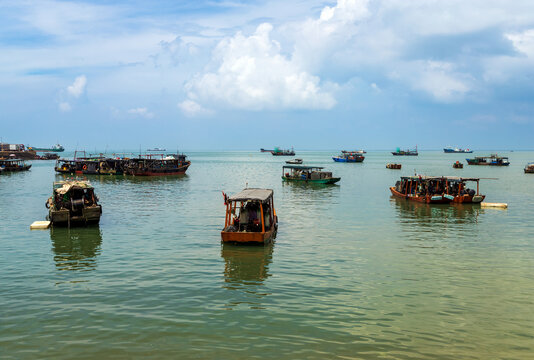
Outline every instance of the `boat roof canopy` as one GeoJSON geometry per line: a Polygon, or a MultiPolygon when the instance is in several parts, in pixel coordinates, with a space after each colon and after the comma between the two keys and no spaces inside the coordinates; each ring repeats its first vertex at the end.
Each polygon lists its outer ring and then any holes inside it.
{"type": "Polygon", "coordinates": [[[316,169],[323,169],[323,167],[315,166],[296,165],[286,165],[282,167],[284,168],[295,169],[305,170],[316,169]]]}
{"type": "Polygon", "coordinates": [[[78,188],[81,189],[93,189],[93,187],[89,182],[85,181],[73,180],[75,181],[64,181],[54,182],[54,184],[53,184],[55,192],[61,195],[66,193],[72,189],[78,188]]]}
{"type": "Polygon", "coordinates": [[[441,180],[445,179],[448,181],[458,182],[471,181],[478,181],[481,179],[479,178],[465,178],[454,176],[404,176],[400,179],[407,180],[441,180]]]}
{"type": "Polygon", "coordinates": [[[229,198],[230,201],[245,201],[249,200],[258,201],[264,202],[273,196],[273,190],[271,189],[247,188],[229,198]]]}

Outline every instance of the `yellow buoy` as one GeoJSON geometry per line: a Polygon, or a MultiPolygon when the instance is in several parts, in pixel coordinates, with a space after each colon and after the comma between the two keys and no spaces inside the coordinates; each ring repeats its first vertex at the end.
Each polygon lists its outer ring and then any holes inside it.
{"type": "Polygon", "coordinates": [[[481,205],[481,207],[494,208],[500,208],[504,209],[508,208],[508,204],[506,203],[490,203],[482,202],[481,205]]]}
{"type": "Polygon", "coordinates": [[[50,225],[50,221],[35,221],[30,225],[30,229],[47,229],[50,225]]]}

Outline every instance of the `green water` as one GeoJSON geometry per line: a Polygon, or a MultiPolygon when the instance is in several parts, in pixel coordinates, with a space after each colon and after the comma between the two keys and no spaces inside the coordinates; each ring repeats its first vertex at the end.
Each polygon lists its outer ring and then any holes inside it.
{"type": "Polygon", "coordinates": [[[534,152],[501,153],[510,157],[509,168],[467,166],[453,170],[452,163],[467,156],[423,151],[419,157],[394,157],[385,152],[370,152],[362,164],[335,163],[330,159],[336,152],[298,152],[307,164],[326,167],[342,180],[335,186],[317,186],[282,182],[282,165],[286,159],[256,152],[188,153],[192,165],[185,176],[160,178],[89,177],[104,208],[99,227],[29,231],[31,222],[45,219],[47,211],[44,205],[56,178],[52,162],[34,162],[30,172],[0,175],[0,359],[127,359],[134,358],[305,359],[346,358],[355,359],[534,359],[534,174],[523,174],[523,166],[534,159],[534,152]],[[224,223],[222,190],[232,195],[246,186],[273,188],[280,229],[275,244],[265,247],[221,246],[219,233],[224,223]],[[401,176],[416,172],[431,175],[455,175],[499,178],[481,182],[481,192],[487,195],[486,202],[509,202],[509,210],[483,209],[477,206],[428,206],[392,199],[388,189],[401,176]],[[385,163],[402,162],[403,170],[387,170],[385,163]]]}

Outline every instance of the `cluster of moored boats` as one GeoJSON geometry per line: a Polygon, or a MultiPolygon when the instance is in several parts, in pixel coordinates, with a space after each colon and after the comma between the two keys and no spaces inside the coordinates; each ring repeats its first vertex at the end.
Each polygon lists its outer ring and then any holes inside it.
{"type": "Polygon", "coordinates": [[[144,176],[164,176],[185,174],[190,164],[185,154],[150,154],[146,155],[140,155],[137,157],[106,157],[102,155],[97,156],[81,157],[75,156],[73,160],[65,159],[60,159],[56,161],[55,171],[59,173],[70,174],[97,175],[121,175],[144,176]]]}
{"type": "MultiPolygon", "coordinates": [[[[275,239],[278,227],[278,219],[274,205],[274,192],[270,189],[261,189],[247,188],[237,194],[229,197],[223,193],[226,212],[224,228],[221,232],[222,242],[249,243],[264,243],[275,239]]],[[[82,156],[75,155],[73,159],[58,159],[54,168],[58,173],[78,175],[121,175],[144,176],[163,176],[184,174],[191,163],[184,154],[153,154],[130,157],[82,156]]],[[[471,178],[455,176],[416,176],[403,176],[389,190],[394,197],[427,204],[479,204],[486,198],[479,190],[480,178],[471,178]],[[467,184],[473,184],[472,188],[467,184]]],[[[93,187],[88,181],[76,180],[54,182],[52,196],[45,202],[49,212],[48,219],[52,224],[69,226],[98,224],[103,211],[93,187]]],[[[322,167],[302,165],[303,159],[286,160],[286,165],[282,166],[282,181],[321,184],[334,184],[340,181],[340,177],[336,177],[322,167]]],[[[508,158],[492,155],[467,160],[469,165],[509,166],[508,158]]],[[[0,171],[19,171],[28,170],[32,166],[19,159],[0,160],[0,171]]],[[[340,155],[331,158],[336,162],[363,162],[365,150],[349,151],[343,150],[340,155]]],[[[398,150],[392,154],[412,156],[411,150],[398,150]]],[[[525,168],[525,173],[534,173],[534,163],[529,163],[525,168]]],[[[386,164],[388,169],[401,169],[401,164],[386,164]]],[[[275,153],[286,155],[288,151],[276,148],[275,153]]],[[[456,168],[462,168],[463,164],[458,161],[452,165],[456,168]]]]}

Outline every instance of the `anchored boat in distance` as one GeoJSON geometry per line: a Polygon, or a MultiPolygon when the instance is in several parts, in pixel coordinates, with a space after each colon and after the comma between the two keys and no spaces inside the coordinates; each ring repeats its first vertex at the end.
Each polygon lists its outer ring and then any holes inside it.
{"type": "Polygon", "coordinates": [[[64,147],[58,143],[50,148],[44,148],[32,147],[28,147],[28,150],[32,150],[38,152],[62,152],[64,151],[64,147]]]}
{"type": "Polygon", "coordinates": [[[449,147],[447,147],[443,149],[444,151],[444,153],[473,153],[473,150],[469,149],[465,149],[449,147]]]}
{"type": "Polygon", "coordinates": [[[339,156],[332,157],[332,159],[336,162],[363,162],[365,158],[362,154],[365,153],[363,150],[355,151],[347,151],[343,150],[339,156]]]}
{"type": "Polygon", "coordinates": [[[479,156],[472,159],[466,159],[468,165],[478,165],[499,166],[509,166],[510,164],[508,158],[509,157],[501,157],[496,154],[493,154],[489,156],[479,156]]]}
{"type": "Polygon", "coordinates": [[[416,145],[415,149],[411,150],[410,149],[404,150],[402,150],[398,147],[395,152],[392,152],[393,155],[400,156],[418,156],[418,152],[417,147],[416,145]]]}
{"type": "Polygon", "coordinates": [[[321,184],[333,184],[339,181],[341,177],[332,177],[332,172],[322,171],[323,167],[304,166],[294,165],[287,165],[282,167],[283,171],[282,178],[285,181],[301,182],[321,184]]]}
{"type": "Polygon", "coordinates": [[[291,150],[280,149],[279,147],[275,147],[274,150],[268,150],[261,148],[260,151],[263,152],[269,152],[274,156],[294,156],[295,154],[293,147],[292,146],[291,150]]]}

